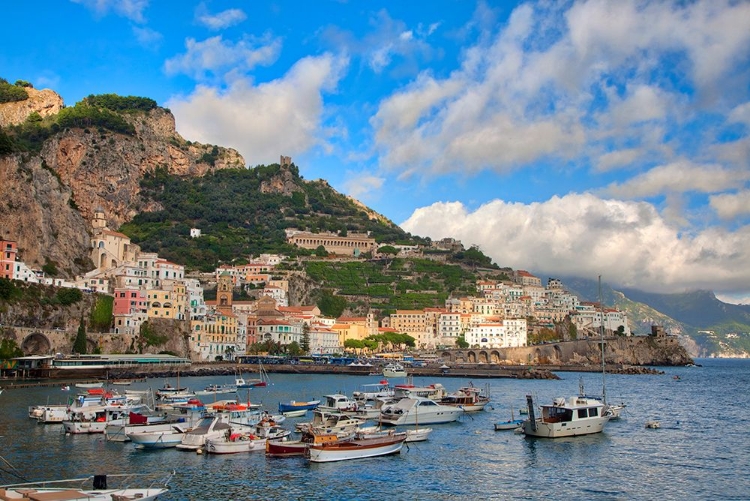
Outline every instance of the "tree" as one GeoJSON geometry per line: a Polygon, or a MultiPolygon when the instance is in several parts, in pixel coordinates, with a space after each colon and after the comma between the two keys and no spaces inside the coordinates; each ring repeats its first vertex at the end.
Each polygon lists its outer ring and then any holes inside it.
{"type": "Polygon", "coordinates": [[[346,309],[347,303],[346,299],[342,297],[334,295],[330,290],[323,290],[320,298],[317,303],[317,305],[323,315],[334,318],[338,318],[343,312],[346,309]]]}
{"type": "Polygon", "coordinates": [[[302,354],[302,350],[299,345],[296,341],[292,341],[286,348],[287,349],[287,353],[291,356],[298,356],[302,354]]]}
{"type": "Polygon", "coordinates": [[[302,338],[301,349],[303,353],[310,353],[310,327],[306,322],[303,326],[303,333],[302,338]]]}
{"type": "Polygon", "coordinates": [[[361,353],[361,351],[365,346],[364,342],[362,340],[354,339],[347,339],[344,343],[344,347],[350,349],[354,350],[355,353],[361,353]]]}
{"type": "Polygon", "coordinates": [[[83,318],[81,318],[74,343],[73,348],[73,353],[83,354],[87,354],[87,341],[86,334],[85,323],[83,318]]]}
{"type": "Polygon", "coordinates": [[[456,339],[456,346],[460,349],[465,349],[469,347],[469,343],[466,341],[464,335],[460,336],[456,339]]]}
{"type": "Polygon", "coordinates": [[[19,357],[24,355],[22,350],[18,346],[15,340],[11,339],[3,339],[0,343],[0,359],[7,360],[15,357],[19,357]]]}
{"type": "Polygon", "coordinates": [[[315,250],[315,255],[319,257],[327,257],[329,254],[323,245],[319,245],[315,250]]]}

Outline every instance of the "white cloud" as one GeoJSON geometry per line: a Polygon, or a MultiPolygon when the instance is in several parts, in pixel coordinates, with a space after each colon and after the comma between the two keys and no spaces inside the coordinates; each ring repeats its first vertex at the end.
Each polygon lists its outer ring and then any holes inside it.
{"type": "Polygon", "coordinates": [[[719,217],[725,220],[730,220],[736,217],[750,214],[750,190],[744,190],[737,193],[716,195],[709,197],[710,206],[716,211],[719,217]]]}
{"type": "Polygon", "coordinates": [[[377,192],[384,186],[385,178],[366,172],[348,173],[347,178],[343,184],[345,193],[355,199],[367,201],[375,198],[374,195],[377,192]]]}
{"type": "Polygon", "coordinates": [[[540,275],[594,277],[601,274],[614,284],[656,291],[682,291],[700,288],[714,290],[719,283],[728,291],[745,290],[750,279],[750,227],[744,227],[735,232],[714,228],[695,234],[688,234],[667,223],[649,203],[604,200],[589,194],[570,194],[540,203],[524,204],[495,200],[470,213],[461,202],[435,204],[416,210],[408,220],[401,225],[406,231],[436,239],[450,236],[461,240],[464,246],[477,245],[500,266],[525,269],[540,275]]]}
{"type": "Polygon", "coordinates": [[[205,3],[201,3],[196,8],[195,17],[197,22],[212,30],[218,30],[230,27],[238,24],[244,21],[247,17],[245,13],[240,9],[228,9],[215,14],[210,14],[205,3]]]}
{"type": "MultiPolygon", "coordinates": [[[[469,172],[491,169],[501,172],[525,167],[543,159],[556,159],[585,167],[590,159],[599,159],[598,169],[606,170],[638,160],[638,153],[657,156],[650,161],[671,161],[671,156],[684,156],[700,141],[709,141],[694,124],[704,116],[727,113],[740,89],[747,89],[750,72],[738,71],[736,66],[750,56],[750,2],[704,1],[687,3],[595,0],[574,2],[570,8],[553,3],[524,4],[516,8],[498,33],[483,33],[476,45],[464,49],[460,68],[440,79],[426,69],[409,85],[384,98],[371,122],[383,167],[408,173],[422,172],[424,176],[456,171],[469,172]]],[[[386,65],[389,52],[385,46],[376,61],[386,65]]]]}
{"type": "Polygon", "coordinates": [[[714,193],[734,188],[737,184],[750,179],[750,172],[742,170],[734,170],[715,165],[699,165],[686,160],[681,160],[665,165],[661,165],[621,183],[614,183],[608,186],[604,191],[611,196],[630,198],[650,197],[670,192],[679,193],[692,191],[703,193],[714,193]]]}
{"type": "Polygon", "coordinates": [[[281,49],[281,39],[266,37],[259,39],[248,37],[236,43],[225,41],[220,35],[200,41],[190,38],[185,40],[186,53],[174,57],[167,60],[164,67],[167,74],[183,73],[189,75],[198,80],[205,78],[207,73],[221,74],[230,70],[237,72],[242,72],[250,70],[259,65],[267,65],[275,62],[281,49]]]}
{"type": "Polygon", "coordinates": [[[295,156],[324,141],[322,135],[323,93],[334,91],[347,65],[347,60],[327,54],[317,57],[309,57],[299,60],[282,78],[269,82],[255,85],[246,78],[237,78],[225,92],[206,86],[199,86],[190,96],[174,96],[166,104],[174,113],[178,129],[182,135],[198,141],[228,146],[238,149],[249,165],[276,162],[280,154],[295,156]]]}
{"type": "Polygon", "coordinates": [[[741,123],[749,127],[750,127],[750,102],[746,102],[737,106],[729,113],[727,122],[731,123],[741,123]]]}
{"type": "Polygon", "coordinates": [[[146,22],[142,12],[149,6],[149,0],[71,0],[72,2],[81,4],[90,10],[92,10],[99,16],[105,16],[111,11],[118,15],[139,23],[146,22]]]}
{"type": "Polygon", "coordinates": [[[153,48],[159,44],[162,40],[163,36],[158,32],[152,29],[144,27],[133,26],[132,29],[138,43],[143,46],[149,48],[153,48]]]}

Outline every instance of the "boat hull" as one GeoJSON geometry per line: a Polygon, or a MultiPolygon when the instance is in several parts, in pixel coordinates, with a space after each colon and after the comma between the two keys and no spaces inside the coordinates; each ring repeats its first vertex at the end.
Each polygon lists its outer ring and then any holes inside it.
{"type": "Polygon", "coordinates": [[[579,421],[548,423],[544,422],[539,419],[536,420],[536,429],[534,429],[533,422],[529,420],[524,421],[521,426],[524,434],[528,436],[544,438],[554,438],[569,437],[600,433],[609,419],[608,417],[598,417],[579,421]]]}
{"type": "Polygon", "coordinates": [[[307,450],[306,454],[311,462],[319,463],[368,458],[401,453],[400,452],[406,437],[404,433],[395,439],[390,437],[356,440],[319,445],[311,445],[307,450]]]}
{"type": "Polygon", "coordinates": [[[225,439],[211,439],[206,441],[206,452],[213,454],[229,454],[244,453],[264,450],[266,441],[265,439],[251,439],[245,436],[242,436],[235,440],[229,441],[225,439]]]}
{"type": "Polygon", "coordinates": [[[173,431],[157,431],[134,433],[127,434],[128,439],[137,446],[144,448],[155,449],[172,448],[181,443],[184,437],[184,433],[172,430],[173,431]]]}

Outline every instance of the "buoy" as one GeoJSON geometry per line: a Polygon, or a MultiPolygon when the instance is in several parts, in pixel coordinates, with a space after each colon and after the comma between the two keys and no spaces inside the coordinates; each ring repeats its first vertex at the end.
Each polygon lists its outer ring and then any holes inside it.
{"type": "Polygon", "coordinates": [[[196,454],[201,455],[203,452],[203,450],[201,449],[197,449],[196,452],[196,454]]]}

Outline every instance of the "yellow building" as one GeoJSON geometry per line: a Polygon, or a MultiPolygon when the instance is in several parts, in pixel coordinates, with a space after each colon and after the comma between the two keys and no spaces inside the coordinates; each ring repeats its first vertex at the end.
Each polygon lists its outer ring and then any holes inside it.
{"type": "Polygon", "coordinates": [[[287,238],[287,242],[302,248],[314,250],[322,245],[328,253],[350,256],[377,250],[377,242],[372,238],[365,234],[359,234],[353,233],[346,236],[341,236],[331,233],[290,232],[287,238]]]}
{"type": "Polygon", "coordinates": [[[230,352],[234,354],[237,348],[237,318],[233,313],[226,311],[218,311],[207,315],[203,319],[191,320],[191,350],[198,355],[201,360],[214,360],[219,356],[223,358],[230,352]]]}

